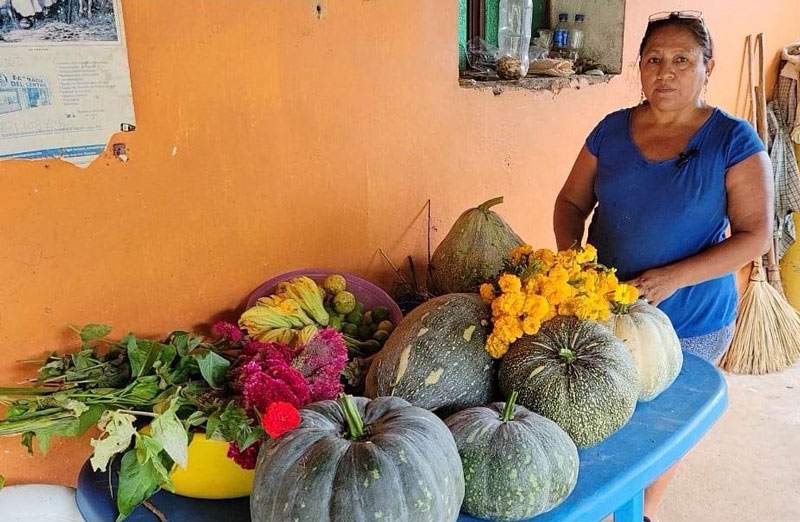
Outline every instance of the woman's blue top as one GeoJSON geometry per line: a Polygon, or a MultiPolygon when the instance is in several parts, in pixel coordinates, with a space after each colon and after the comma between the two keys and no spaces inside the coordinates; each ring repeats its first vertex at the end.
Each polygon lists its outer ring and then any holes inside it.
{"type": "MultiPolygon", "coordinates": [[[[727,215],[726,174],[731,167],[765,148],[749,123],[716,109],[691,139],[681,157],[662,161],[650,161],[643,156],[633,141],[631,131],[632,109],[620,110],[605,117],[590,134],[586,142],[587,150],[598,159],[594,191],[598,202],[589,230],[588,241],[598,249],[600,263],[617,268],[620,281],[633,279],[649,269],[664,266],[699,253],[724,240],[729,223],[727,215]]],[[[722,277],[680,289],[658,306],[670,317],[679,338],[709,334],[724,327],[735,319],[738,297],[733,273],[722,277]]]]}

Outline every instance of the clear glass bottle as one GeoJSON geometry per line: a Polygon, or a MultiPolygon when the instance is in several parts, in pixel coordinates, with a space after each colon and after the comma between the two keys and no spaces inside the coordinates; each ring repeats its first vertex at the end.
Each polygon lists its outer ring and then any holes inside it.
{"type": "Polygon", "coordinates": [[[574,23],[570,30],[568,48],[568,58],[574,61],[578,60],[582,55],[584,46],[585,34],[583,27],[585,16],[582,14],[576,14],[574,23]]]}
{"type": "Polygon", "coordinates": [[[554,53],[564,58],[568,53],[570,30],[568,19],[569,18],[567,13],[559,13],[559,21],[553,31],[553,48],[554,53]]]}
{"type": "Polygon", "coordinates": [[[528,53],[531,39],[533,8],[533,0],[501,0],[499,6],[498,45],[501,57],[508,57],[512,59],[515,66],[517,59],[519,62],[519,77],[526,76],[529,64],[529,57],[528,53]]]}

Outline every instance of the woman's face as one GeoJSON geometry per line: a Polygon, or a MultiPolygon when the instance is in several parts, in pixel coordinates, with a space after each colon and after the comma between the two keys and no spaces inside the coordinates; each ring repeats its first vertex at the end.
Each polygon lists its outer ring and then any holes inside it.
{"type": "Polygon", "coordinates": [[[650,37],[642,54],[640,66],[642,87],[645,95],[650,104],[659,110],[670,111],[679,110],[689,106],[698,105],[703,88],[713,68],[713,60],[704,61],[703,50],[689,31],[679,26],[668,26],[658,30],[650,37]]]}

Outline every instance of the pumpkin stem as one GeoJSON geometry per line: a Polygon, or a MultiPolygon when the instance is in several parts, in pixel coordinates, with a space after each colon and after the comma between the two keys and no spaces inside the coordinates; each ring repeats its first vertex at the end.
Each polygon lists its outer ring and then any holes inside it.
{"type": "Polygon", "coordinates": [[[499,196],[491,199],[483,203],[477,207],[480,210],[486,212],[492,207],[503,202],[503,196],[499,196]]]}
{"type": "Polygon", "coordinates": [[[612,304],[612,310],[614,314],[620,315],[629,314],[629,304],[623,304],[613,301],[612,304]]]}
{"type": "Polygon", "coordinates": [[[353,401],[353,396],[344,394],[340,399],[340,404],[343,410],[348,426],[350,434],[352,439],[357,439],[363,435],[364,431],[363,421],[353,401]]]}
{"type": "Polygon", "coordinates": [[[518,391],[513,391],[510,396],[507,400],[504,410],[501,417],[501,422],[507,422],[513,420],[515,404],[518,396],[518,391]]]}
{"type": "Polygon", "coordinates": [[[559,351],[559,356],[561,356],[568,363],[572,363],[577,357],[573,350],[566,348],[564,348],[559,351]]]}

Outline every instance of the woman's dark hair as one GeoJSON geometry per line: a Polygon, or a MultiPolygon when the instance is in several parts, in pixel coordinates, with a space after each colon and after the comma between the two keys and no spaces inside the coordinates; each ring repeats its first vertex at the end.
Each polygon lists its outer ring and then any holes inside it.
{"type": "Polygon", "coordinates": [[[672,14],[667,18],[654,21],[649,23],[641,43],[639,53],[641,57],[648,42],[655,32],[666,27],[681,27],[691,34],[703,51],[704,62],[707,62],[713,58],[713,44],[712,39],[703,20],[699,18],[689,18],[681,17],[677,14],[672,14]]]}

